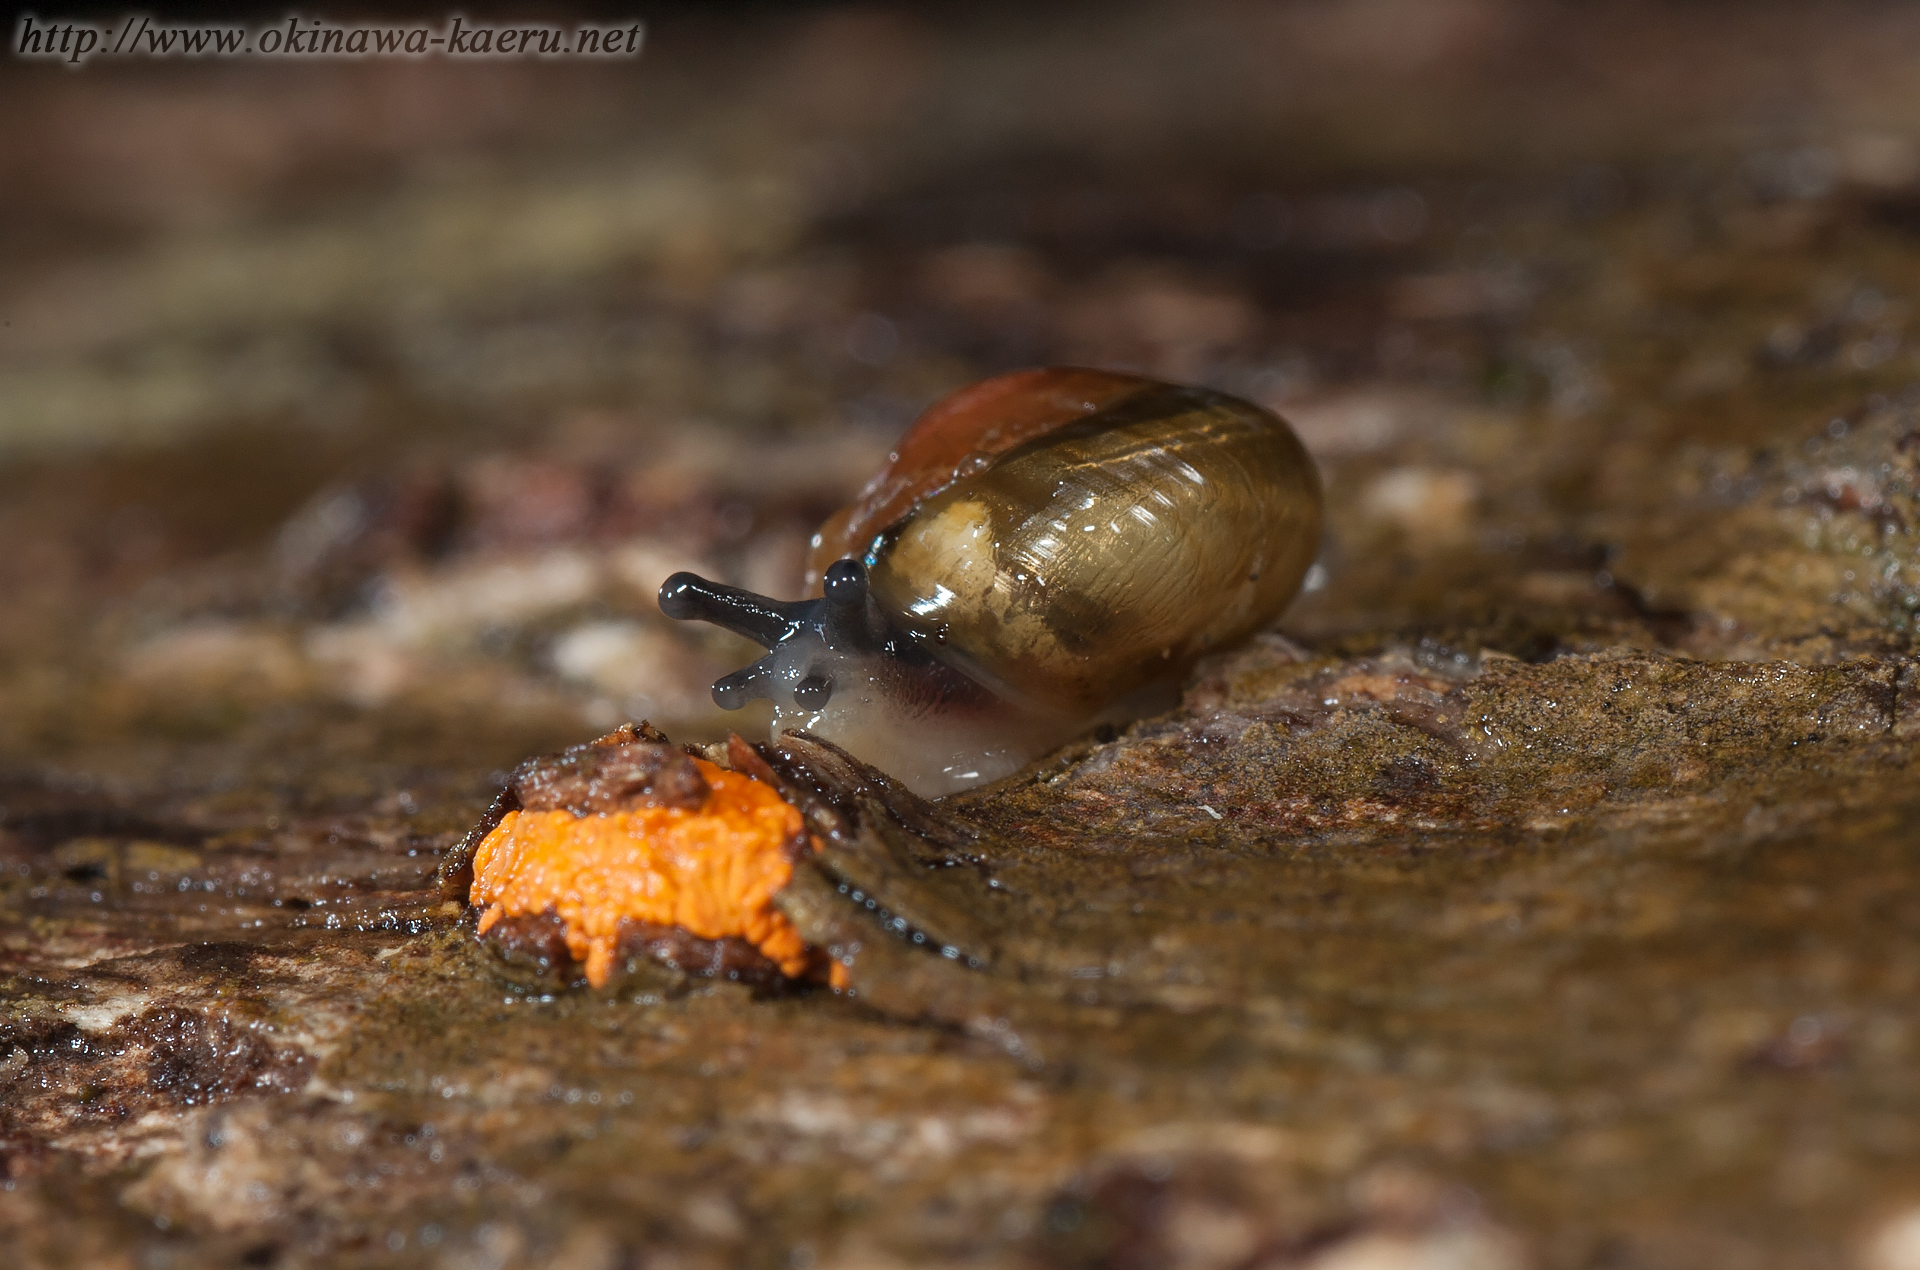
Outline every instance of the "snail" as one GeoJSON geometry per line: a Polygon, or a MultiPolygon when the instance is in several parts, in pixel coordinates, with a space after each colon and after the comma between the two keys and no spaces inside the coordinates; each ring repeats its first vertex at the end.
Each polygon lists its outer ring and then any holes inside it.
{"type": "Polygon", "coordinates": [[[1185,670],[1200,653],[1236,642],[1276,618],[1296,592],[1318,549],[1322,495],[1314,464],[1285,421],[1260,407],[1218,392],[1094,370],[1048,368],[1003,374],[950,395],[921,415],[861,494],[814,535],[807,571],[808,599],[783,602],[681,572],[662,584],[658,603],[669,618],[710,622],[759,642],[768,654],[713,684],[714,701],[728,710],[765,697],[775,702],[774,734],[802,729],[836,744],[924,796],[935,797],[1001,778],[1096,723],[1125,714],[1128,695],[1185,670]]]}

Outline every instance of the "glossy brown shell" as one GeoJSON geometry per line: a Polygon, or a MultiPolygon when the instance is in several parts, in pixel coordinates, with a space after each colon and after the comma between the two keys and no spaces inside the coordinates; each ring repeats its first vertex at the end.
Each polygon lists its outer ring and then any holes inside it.
{"type": "Polygon", "coordinates": [[[1125,398],[1160,385],[1138,377],[1074,368],[1039,368],[1003,374],[955,392],[931,406],[902,437],[887,461],[852,502],[829,519],[815,535],[808,555],[805,595],[820,595],[824,570],[842,557],[863,557],[876,537],[905,519],[920,502],[1002,453],[1062,425],[1082,420],[1125,398]]]}
{"type": "Polygon", "coordinates": [[[1321,492],[1313,463],[1283,420],[1249,403],[1211,391],[1094,371],[1044,370],[990,380],[940,403],[918,422],[861,498],[823,530],[814,560],[863,557],[881,608],[943,658],[1013,701],[1050,713],[1084,716],[1212,647],[1233,643],[1277,617],[1296,591],[1318,547],[1321,492]]]}

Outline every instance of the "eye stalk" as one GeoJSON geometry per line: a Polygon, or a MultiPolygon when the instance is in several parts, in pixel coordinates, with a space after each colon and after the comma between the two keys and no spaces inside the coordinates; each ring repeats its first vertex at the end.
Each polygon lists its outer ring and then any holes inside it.
{"type": "Polygon", "coordinates": [[[745,590],[710,581],[685,570],[669,577],[658,591],[658,603],[664,615],[675,620],[698,620],[722,627],[771,649],[801,628],[817,601],[780,602],[745,590]]]}
{"type": "Polygon", "coordinates": [[[837,561],[826,570],[823,582],[825,597],[829,604],[838,607],[844,607],[864,604],[868,593],[868,580],[865,567],[857,560],[849,557],[837,561]]]}

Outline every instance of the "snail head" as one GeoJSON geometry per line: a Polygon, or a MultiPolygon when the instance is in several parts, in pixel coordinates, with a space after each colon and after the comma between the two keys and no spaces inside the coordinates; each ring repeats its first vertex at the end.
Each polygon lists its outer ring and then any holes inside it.
{"type": "Polygon", "coordinates": [[[755,641],[769,650],[766,656],[713,683],[712,698],[722,709],[739,709],[754,699],[771,699],[779,706],[810,714],[825,709],[837,690],[870,679],[875,659],[913,659],[919,651],[892,629],[870,594],[866,569],[858,560],[845,557],[825,570],[823,597],[809,600],[781,601],[683,572],[671,575],[659,590],[659,606],[669,619],[705,621],[755,641]]]}

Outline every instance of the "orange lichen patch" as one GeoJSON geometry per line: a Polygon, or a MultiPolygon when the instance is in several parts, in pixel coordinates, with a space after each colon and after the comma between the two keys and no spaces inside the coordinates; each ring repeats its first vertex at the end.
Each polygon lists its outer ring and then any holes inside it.
{"type": "Polygon", "coordinates": [[[567,947],[594,986],[603,986],[612,972],[622,919],[679,927],[703,939],[737,938],[749,942],[791,978],[810,974],[819,960],[787,918],[772,906],[772,897],[792,878],[791,850],[807,842],[800,814],[768,785],[695,759],[711,790],[699,808],[639,805],[581,816],[562,810],[510,812],[483,841],[475,854],[471,902],[487,906],[478,928],[483,934],[504,916],[536,915],[551,909],[564,922],[567,947]]]}

